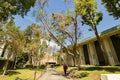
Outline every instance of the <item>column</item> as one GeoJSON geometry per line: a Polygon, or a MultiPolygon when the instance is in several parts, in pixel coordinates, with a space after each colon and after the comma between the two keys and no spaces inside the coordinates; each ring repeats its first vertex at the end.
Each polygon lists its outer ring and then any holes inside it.
{"type": "Polygon", "coordinates": [[[78,51],[80,55],[80,63],[81,65],[85,65],[85,59],[83,51],[83,47],[80,45],[78,49],[78,51]]]}
{"type": "Polygon", "coordinates": [[[95,47],[93,42],[90,42],[88,45],[89,56],[90,60],[90,64],[93,65],[99,65],[98,57],[97,56],[95,47]]]}
{"type": "Polygon", "coordinates": [[[107,51],[108,58],[110,65],[118,65],[119,63],[118,59],[116,54],[112,43],[110,38],[108,37],[107,37],[103,39],[103,42],[105,47],[106,53],[107,51]]]}

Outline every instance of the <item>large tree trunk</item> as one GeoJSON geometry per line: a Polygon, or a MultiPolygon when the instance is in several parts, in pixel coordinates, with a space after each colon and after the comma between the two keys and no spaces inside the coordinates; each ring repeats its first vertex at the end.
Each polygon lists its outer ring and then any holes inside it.
{"type": "Polygon", "coordinates": [[[6,73],[9,61],[9,59],[6,60],[8,61],[6,61],[4,66],[3,69],[3,75],[5,75],[5,73],[6,73]]]}
{"type": "Polygon", "coordinates": [[[14,66],[16,66],[16,54],[13,54],[13,59],[14,59],[11,66],[11,69],[14,69],[14,66]]]}
{"type": "Polygon", "coordinates": [[[107,54],[105,51],[104,45],[101,40],[97,30],[95,25],[94,29],[93,29],[96,36],[99,44],[100,46],[100,48],[103,54],[105,61],[105,65],[108,65],[109,64],[107,54]]]}
{"type": "Polygon", "coordinates": [[[80,61],[80,54],[78,54],[77,57],[78,61],[77,59],[78,63],[77,61],[78,69],[79,70],[81,70],[80,61]]]}
{"type": "Polygon", "coordinates": [[[12,55],[8,53],[7,58],[7,60],[4,65],[3,70],[3,74],[4,76],[6,72],[8,67],[10,55],[12,55]]]}
{"type": "Polygon", "coordinates": [[[15,56],[15,62],[13,67],[14,71],[16,68],[17,60],[17,56],[15,56]]]}
{"type": "Polygon", "coordinates": [[[27,60],[26,64],[30,64],[31,66],[32,62],[32,58],[31,54],[32,53],[28,54],[28,62],[27,60]]]}
{"type": "MultiPolygon", "coordinates": [[[[75,16],[74,23],[75,28],[75,32],[74,36],[75,34],[75,39],[73,48],[74,56],[74,60],[77,58],[78,58],[78,63],[77,61],[78,69],[79,71],[80,67],[80,62],[79,57],[79,53],[77,53],[77,38],[78,40],[77,31],[77,26],[78,28],[77,23],[77,13],[75,16]]],[[[74,61],[74,65],[74,67],[76,63],[74,61]]]]}

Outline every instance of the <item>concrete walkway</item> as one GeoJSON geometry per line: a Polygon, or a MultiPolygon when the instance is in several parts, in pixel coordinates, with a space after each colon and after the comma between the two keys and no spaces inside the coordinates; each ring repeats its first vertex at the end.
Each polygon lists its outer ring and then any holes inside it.
{"type": "Polygon", "coordinates": [[[39,80],[74,80],[67,77],[62,75],[53,68],[47,68],[46,72],[45,73],[39,80]]]}

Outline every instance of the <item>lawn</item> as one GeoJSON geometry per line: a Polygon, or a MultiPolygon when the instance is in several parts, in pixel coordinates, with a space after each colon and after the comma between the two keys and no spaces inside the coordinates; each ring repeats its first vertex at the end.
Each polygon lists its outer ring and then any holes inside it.
{"type": "MultiPolygon", "coordinates": [[[[4,76],[0,76],[0,80],[15,80],[17,76],[18,77],[21,78],[21,79],[34,80],[34,76],[35,70],[34,69],[19,69],[15,70],[8,70],[6,74],[8,75],[4,76]],[[27,79],[27,78],[28,78],[29,79],[27,79]]],[[[36,74],[36,79],[38,79],[41,75],[42,73],[43,75],[43,70],[36,70],[37,71],[36,74]]],[[[2,71],[0,69],[0,74],[2,74],[2,71]]]]}
{"type": "MultiPolygon", "coordinates": [[[[72,76],[77,78],[77,80],[100,80],[100,75],[103,74],[120,74],[120,66],[81,66],[82,68],[83,69],[79,71],[75,69],[77,68],[75,67],[69,67],[68,72],[72,71],[72,73],[73,71],[72,76]]],[[[63,71],[62,66],[58,66],[60,67],[56,67],[56,68],[58,71],[63,73],[63,71]]]]}

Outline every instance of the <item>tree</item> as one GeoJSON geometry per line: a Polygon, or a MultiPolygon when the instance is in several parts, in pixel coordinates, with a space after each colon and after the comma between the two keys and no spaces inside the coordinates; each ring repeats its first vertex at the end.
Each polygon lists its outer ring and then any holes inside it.
{"type": "MultiPolygon", "coordinates": [[[[28,60],[28,53],[23,53],[25,52],[22,53],[18,55],[17,54],[16,64],[16,68],[23,68],[26,63],[28,60]]],[[[14,65],[13,63],[12,67],[14,65]]]]}
{"type": "Polygon", "coordinates": [[[9,61],[11,56],[13,56],[14,59],[17,55],[19,53],[23,50],[24,42],[24,37],[22,33],[22,30],[21,32],[19,27],[16,27],[15,23],[13,18],[11,18],[11,19],[6,25],[4,29],[4,36],[3,43],[5,44],[4,48],[5,46],[5,49],[3,49],[5,55],[5,52],[7,52],[7,60],[3,68],[4,72],[3,71],[3,75],[5,75],[9,61]]]}
{"type": "Polygon", "coordinates": [[[7,20],[9,16],[18,14],[19,15],[23,16],[22,17],[27,14],[27,13],[30,9],[33,5],[34,7],[34,5],[36,1],[37,0],[11,0],[13,1],[9,0],[1,0],[0,3],[1,4],[0,7],[0,22],[3,22],[7,20]]]}
{"type": "Polygon", "coordinates": [[[42,31],[40,26],[36,24],[32,24],[30,25],[29,25],[25,31],[26,41],[26,50],[28,51],[29,59],[27,63],[27,64],[34,65],[36,65],[39,61],[40,63],[40,58],[43,58],[41,57],[43,54],[41,50],[43,47],[43,45],[41,43],[41,38],[42,40],[44,35],[42,35],[42,31]]]}
{"type": "Polygon", "coordinates": [[[120,0],[109,0],[111,1],[106,0],[102,0],[102,3],[105,7],[109,13],[109,15],[112,15],[115,19],[119,19],[120,17],[120,0]]]}
{"type": "Polygon", "coordinates": [[[79,55],[77,52],[77,41],[79,40],[81,32],[80,30],[77,21],[78,23],[76,12],[72,11],[67,11],[69,12],[65,14],[59,13],[55,14],[55,13],[51,16],[53,16],[52,26],[53,24],[54,33],[52,34],[56,34],[54,36],[58,39],[59,43],[57,42],[62,48],[62,45],[64,45],[63,50],[69,54],[69,52],[73,54],[71,54],[73,59],[74,65],[74,67],[76,63],[75,60],[79,55]],[[68,45],[74,46],[73,47],[73,48],[68,47],[68,45]],[[67,43],[69,42],[69,44],[67,43]],[[62,44],[59,44],[60,43],[62,44]],[[65,44],[66,43],[68,44],[65,44]],[[65,47],[67,48],[64,48],[65,47]]]}
{"type": "Polygon", "coordinates": [[[75,10],[77,13],[77,15],[80,15],[83,21],[81,22],[84,24],[91,26],[91,27],[93,30],[95,34],[97,39],[100,46],[100,48],[102,52],[104,55],[105,60],[105,64],[108,65],[108,60],[106,56],[108,55],[105,53],[104,46],[101,40],[97,30],[97,26],[100,22],[102,19],[102,13],[101,12],[97,12],[97,4],[95,0],[84,0],[78,1],[80,0],[75,0],[75,10]]]}
{"type": "MultiPolygon", "coordinates": [[[[32,23],[34,24],[29,25],[25,31],[26,40],[26,44],[25,47],[26,45],[26,50],[28,53],[29,58],[26,64],[27,65],[32,65],[37,67],[37,69],[40,64],[40,61],[43,57],[45,55],[45,51],[44,53],[43,48],[46,48],[42,46],[46,46],[47,45],[43,45],[44,43],[42,45],[41,39],[44,38],[42,37],[46,35],[42,35],[42,31],[40,26],[36,24],[32,23]]],[[[35,80],[36,76],[36,71],[35,69],[34,80],[35,80]]]]}
{"type": "Polygon", "coordinates": [[[34,42],[33,39],[34,34],[35,30],[34,32],[35,28],[37,28],[36,24],[32,24],[30,25],[29,25],[25,31],[26,43],[25,47],[26,45],[26,49],[27,51],[29,56],[28,63],[29,64],[31,65],[32,63],[32,55],[34,55],[34,52],[33,51],[35,47],[33,43],[34,42]],[[33,44],[33,45],[32,46],[32,44],[33,44]]]}
{"type": "Polygon", "coordinates": [[[40,5],[40,7],[36,12],[36,17],[38,21],[39,19],[44,26],[47,32],[50,36],[50,38],[56,42],[60,47],[61,45],[61,48],[65,48],[64,49],[67,54],[71,54],[73,56],[74,54],[74,60],[75,62],[75,57],[77,54],[76,50],[76,46],[78,38],[78,34],[79,36],[77,29],[78,31],[77,24],[77,18],[76,14],[70,15],[65,15],[61,13],[55,14],[57,13],[53,13],[49,19],[48,17],[50,16],[47,16],[47,12],[46,14],[43,6],[42,8],[40,5]],[[70,41],[73,46],[74,44],[74,50],[71,51],[73,51],[72,53],[68,50],[66,45],[69,45],[65,43],[67,42],[65,41],[70,41]],[[75,26],[71,28],[73,29],[70,28],[70,26],[72,26],[75,26]],[[73,30],[74,28],[74,31],[72,31],[73,30]],[[68,27],[69,25],[69,29],[68,27]],[[71,31],[70,33],[70,29],[71,31]]]}

